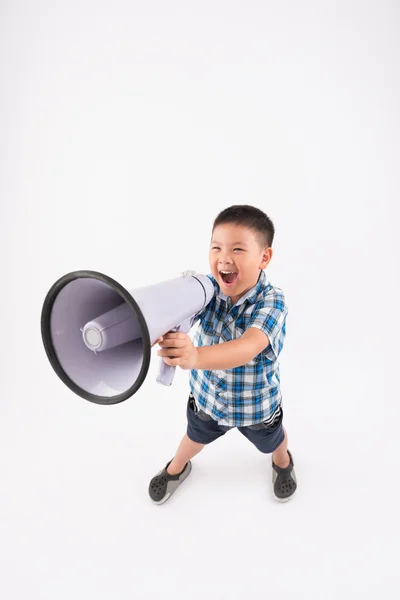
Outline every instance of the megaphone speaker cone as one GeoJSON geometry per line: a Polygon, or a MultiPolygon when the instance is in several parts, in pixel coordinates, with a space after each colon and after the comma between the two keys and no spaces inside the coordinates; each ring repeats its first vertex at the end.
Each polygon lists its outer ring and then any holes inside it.
{"type": "Polygon", "coordinates": [[[138,304],[129,292],[121,285],[110,277],[98,272],[81,270],[69,273],[60,278],[50,289],[43,304],[41,318],[41,334],[47,356],[54,370],[62,381],[75,393],[85,399],[98,404],[115,404],[123,401],[131,396],[140,388],[146,377],[149,368],[151,356],[151,342],[146,320],[138,304]]]}

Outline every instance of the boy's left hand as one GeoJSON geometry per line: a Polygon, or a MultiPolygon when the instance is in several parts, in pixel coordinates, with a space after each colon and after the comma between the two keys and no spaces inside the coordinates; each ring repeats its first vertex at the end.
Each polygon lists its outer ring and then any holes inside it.
{"type": "Polygon", "coordinates": [[[172,333],[168,333],[163,336],[163,340],[159,344],[162,350],[159,350],[157,354],[162,357],[166,364],[172,366],[179,366],[185,370],[195,369],[198,358],[198,348],[194,346],[191,339],[187,334],[180,332],[176,332],[172,333]]]}

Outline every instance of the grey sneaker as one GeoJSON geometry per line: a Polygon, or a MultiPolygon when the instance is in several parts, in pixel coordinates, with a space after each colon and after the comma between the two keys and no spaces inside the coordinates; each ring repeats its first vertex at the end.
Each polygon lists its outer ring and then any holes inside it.
{"type": "Polygon", "coordinates": [[[192,466],[190,460],[186,465],[182,472],[176,475],[170,475],[167,471],[168,466],[172,462],[172,458],[161,471],[151,479],[149,486],[149,494],[154,504],[163,504],[172,495],[179,486],[187,477],[190,474],[192,466]]]}
{"type": "Polygon", "coordinates": [[[297,481],[294,469],[294,464],[292,454],[288,451],[290,459],[290,465],[286,468],[280,468],[272,461],[272,478],[274,495],[276,500],[280,502],[286,502],[291,499],[297,488],[297,481]]]}

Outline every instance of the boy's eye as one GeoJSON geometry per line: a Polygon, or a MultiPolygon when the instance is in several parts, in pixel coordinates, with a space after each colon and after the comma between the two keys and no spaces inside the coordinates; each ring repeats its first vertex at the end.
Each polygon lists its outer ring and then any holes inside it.
{"type": "MultiPolygon", "coordinates": [[[[236,250],[243,251],[243,249],[241,248],[234,248],[234,252],[236,250]]],[[[215,247],[215,246],[211,248],[214,250],[218,250],[221,248],[217,247],[215,247]]]]}

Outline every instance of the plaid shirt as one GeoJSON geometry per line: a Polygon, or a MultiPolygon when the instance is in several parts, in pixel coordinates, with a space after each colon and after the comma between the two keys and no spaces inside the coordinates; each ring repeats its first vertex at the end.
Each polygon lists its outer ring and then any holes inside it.
{"type": "Polygon", "coordinates": [[[279,412],[282,400],[278,357],[282,349],[286,333],[286,319],[288,310],[282,290],[273,286],[268,281],[265,273],[262,269],[257,284],[243,296],[239,300],[233,307],[230,298],[224,295],[213,276],[208,275],[215,288],[215,294],[208,306],[192,318],[192,326],[199,321],[199,326],[193,342],[197,347],[218,344],[239,338],[248,327],[255,327],[265,332],[271,342],[261,353],[244,365],[228,370],[192,370],[190,374],[190,387],[198,408],[205,412],[221,425],[232,427],[246,426],[262,422],[272,422],[279,412]]]}

